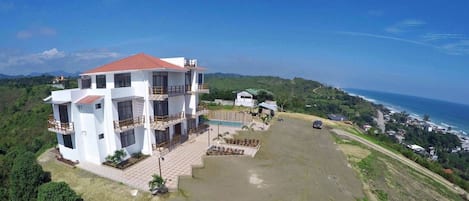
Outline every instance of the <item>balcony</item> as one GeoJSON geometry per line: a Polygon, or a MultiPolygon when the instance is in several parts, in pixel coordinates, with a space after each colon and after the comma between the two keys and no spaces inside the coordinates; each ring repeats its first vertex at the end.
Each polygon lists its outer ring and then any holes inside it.
{"type": "Polygon", "coordinates": [[[195,59],[185,59],[184,62],[184,67],[194,68],[197,67],[197,60],[195,59]]]}
{"type": "Polygon", "coordinates": [[[209,87],[207,83],[202,83],[204,84],[199,84],[197,90],[197,92],[202,93],[209,93],[209,87]]]}
{"type": "Polygon", "coordinates": [[[116,132],[123,132],[143,125],[145,121],[144,115],[132,118],[123,120],[115,120],[114,123],[114,128],[116,132]]]}
{"type": "Polygon", "coordinates": [[[150,120],[151,128],[154,129],[163,131],[168,127],[182,122],[185,118],[185,116],[183,112],[172,115],[156,116],[150,118],[150,120]]]}
{"type": "Polygon", "coordinates": [[[149,86],[150,100],[156,100],[160,101],[172,96],[184,95],[186,91],[186,86],[182,85],[177,85],[175,86],[164,87],[160,86],[150,87],[149,86]]]}
{"type": "Polygon", "coordinates": [[[48,120],[48,130],[52,132],[58,133],[66,135],[66,134],[70,134],[74,132],[74,124],[71,122],[67,123],[63,123],[57,120],[51,119],[53,120],[48,120]]]}
{"type": "Polygon", "coordinates": [[[207,115],[209,111],[206,106],[200,105],[196,107],[196,113],[194,114],[186,114],[186,118],[196,118],[201,115],[207,115]]]}
{"type": "Polygon", "coordinates": [[[204,84],[199,84],[198,83],[197,88],[194,92],[194,90],[192,90],[191,85],[186,85],[186,92],[189,93],[209,93],[209,88],[207,83],[202,83],[204,84]]]}

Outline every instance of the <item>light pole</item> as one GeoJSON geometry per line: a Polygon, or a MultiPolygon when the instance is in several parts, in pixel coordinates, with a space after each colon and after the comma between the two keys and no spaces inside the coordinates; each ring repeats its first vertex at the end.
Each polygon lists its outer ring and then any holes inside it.
{"type": "Polygon", "coordinates": [[[162,147],[159,147],[158,150],[159,151],[158,162],[159,174],[161,178],[163,178],[162,176],[161,165],[161,161],[164,161],[164,157],[161,156],[161,151],[162,147]]]}

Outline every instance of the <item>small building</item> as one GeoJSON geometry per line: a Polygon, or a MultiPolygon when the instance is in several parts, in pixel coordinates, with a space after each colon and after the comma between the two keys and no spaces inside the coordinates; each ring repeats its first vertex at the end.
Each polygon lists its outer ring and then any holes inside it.
{"type": "Polygon", "coordinates": [[[338,114],[328,114],[327,117],[328,115],[328,119],[335,121],[347,121],[347,118],[345,116],[338,114]]]}
{"type": "Polygon", "coordinates": [[[414,152],[421,152],[426,150],[422,147],[418,145],[414,144],[412,145],[408,145],[408,148],[412,149],[414,152]]]}
{"type": "Polygon", "coordinates": [[[254,95],[246,91],[242,91],[238,93],[237,92],[237,97],[235,101],[235,106],[243,106],[253,108],[257,103],[258,102],[254,99],[254,95]]]}
{"type": "Polygon", "coordinates": [[[363,124],[363,129],[366,131],[370,130],[372,127],[371,125],[365,124],[364,126],[363,124]]]}
{"type": "Polygon", "coordinates": [[[264,102],[263,102],[258,105],[259,109],[259,113],[266,114],[270,116],[274,116],[276,111],[277,111],[277,105],[275,104],[271,104],[264,102]]]}

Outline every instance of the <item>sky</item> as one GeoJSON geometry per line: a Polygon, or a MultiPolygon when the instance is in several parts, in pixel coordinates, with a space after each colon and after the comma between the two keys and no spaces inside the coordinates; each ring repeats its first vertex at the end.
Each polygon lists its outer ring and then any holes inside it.
{"type": "Polygon", "coordinates": [[[412,95],[469,104],[469,24],[469,2],[463,1],[282,1],[126,1],[113,0],[91,1],[0,1],[0,73],[12,75],[57,71],[82,72],[121,58],[142,52],[161,58],[181,56],[198,59],[198,64],[207,67],[209,72],[237,73],[247,75],[271,75],[287,78],[300,77],[319,81],[328,85],[344,88],[356,88],[412,95]]]}

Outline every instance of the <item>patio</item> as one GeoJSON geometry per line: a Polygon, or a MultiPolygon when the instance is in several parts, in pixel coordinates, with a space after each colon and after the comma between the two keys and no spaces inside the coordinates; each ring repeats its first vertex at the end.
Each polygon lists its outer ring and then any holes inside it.
{"type": "MultiPolygon", "coordinates": [[[[192,166],[202,166],[202,157],[206,155],[206,151],[208,146],[208,132],[205,132],[197,136],[190,136],[188,140],[170,151],[171,152],[164,151],[161,154],[165,160],[161,160],[161,171],[163,178],[167,179],[167,187],[171,190],[176,190],[178,187],[178,176],[192,176],[192,166]]],[[[124,170],[120,170],[110,167],[83,162],[76,166],[80,168],[98,175],[130,186],[140,190],[149,191],[148,182],[152,179],[152,175],[160,173],[159,172],[158,158],[161,156],[159,151],[154,151],[152,156],[124,170]]],[[[216,140],[212,140],[218,135],[218,126],[211,126],[210,136],[211,140],[210,144],[214,145],[239,148],[240,147],[235,145],[219,144],[216,140]]],[[[220,134],[228,132],[233,135],[238,129],[231,127],[220,126],[219,129],[220,134]]],[[[247,156],[254,156],[257,151],[258,150],[251,147],[244,147],[247,156]]]]}

